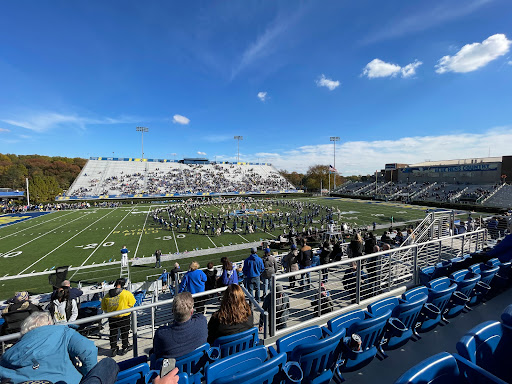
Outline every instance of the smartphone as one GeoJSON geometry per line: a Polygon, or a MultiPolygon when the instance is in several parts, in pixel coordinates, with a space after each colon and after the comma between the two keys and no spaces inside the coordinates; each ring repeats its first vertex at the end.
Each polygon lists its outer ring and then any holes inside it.
{"type": "Polygon", "coordinates": [[[176,359],[172,358],[167,358],[163,359],[160,375],[161,378],[165,376],[171,371],[175,368],[176,363],[176,359]]]}

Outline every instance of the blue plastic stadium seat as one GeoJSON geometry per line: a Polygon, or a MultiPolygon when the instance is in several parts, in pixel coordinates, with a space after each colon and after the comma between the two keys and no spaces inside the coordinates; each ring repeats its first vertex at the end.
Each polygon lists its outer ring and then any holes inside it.
{"type": "Polygon", "coordinates": [[[487,321],[470,330],[457,344],[456,347],[459,354],[466,359],[508,382],[512,382],[512,371],[509,365],[511,360],[510,353],[512,350],[512,329],[497,321],[487,321]]]}
{"type": "Polygon", "coordinates": [[[454,317],[461,313],[467,306],[472,298],[475,294],[475,289],[476,285],[480,280],[480,275],[467,270],[460,270],[450,275],[450,280],[458,286],[447,307],[447,310],[444,315],[448,318],[454,317]]]}
{"type": "Polygon", "coordinates": [[[141,306],[146,295],[146,290],[142,290],[140,291],[134,292],[134,295],[136,302],[134,306],[141,306]]]}
{"type": "Polygon", "coordinates": [[[267,350],[265,346],[258,346],[230,356],[213,363],[205,369],[205,384],[246,384],[266,383],[271,384],[298,383],[302,383],[302,372],[298,363],[287,363],[287,358],[285,353],[278,353],[270,346],[268,353],[269,357],[267,359],[267,350]]]}
{"type": "Polygon", "coordinates": [[[468,383],[477,384],[496,384],[494,383],[504,384],[505,382],[500,379],[463,358],[457,355],[452,355],[446,352],[442,352],[426,359],[404,373],[394,384],[464,384],[468,383]]]}
{"type": "Polygon", "coordinates": [[[119,372],[117,377],[116,384],[147,384],[150,376],[150,368],[147,362],[148,357],[145,355],[123,361],[118,363],[119,368],[119,372]]]}
{"type": "Polygon", "coordinates": [[[98,301],[89,301],[80,303],[80,308],[90,308],[88,307],[96,308],[100,308],[101,306],[101,301],[97,300],[98,301]]]}
{"type": "Polygon", "coordinates": [[[357,369],[369,363],[381,349],[380,343],[388,320],[391,314],[390,310],[379,316],[375,316],[364,310],[355,310],[332,319],[327,324],[330,331],[334,333],[339,332],[342,328],[346,328],[346,337],[343,342],[342,347],[344,362],[340,369],[341,372],[349,372],[357,369]],[[351,349],[349,345],[351,336],[355,334],[361,338],[361,345],[360,349],[356,351],[351,349]]]}
{"type": "Polygon", "coordinates": [[[429,293],[429,289],[424,286],[418,286],[420,287],[413,288],[407,291],[402,294],[402,299],[408,302],[414,302],[418,300],[426,300],[417,318],[413,333],[419,338],[417,331],[425,332],[432,329],[441,321],[442,315],[441,310],[435,305],[429,302],[428,303],[429,293]]]}
{"type": "Polygon", "coordinates": [[[391,309],[391,316],[388,321],[383,339],[381,344],[384,350],[393,349],[397,348],[403,345],[414,335],[416,335],[415,330],[416,323],[422,309],[427,300],[427,295],[423,295],[410,301],[393,297],[380,300],[368,306],[368,311],[375,316],[379,316],[386,313],[391,309]]]}
{"type": "Polygon", "coordinates": [[[482,263],[478,264],[474,264],[469,267],[470,271],[481,276],[480,280],[475,287],[475,294],[470,300],[469,304],[472,305],[476,304],[484,300],[485,298],[491,290],[493,285],[493,280],[495,276],[499,270],[499,266],[487,266],[482,263]]]}
{"type": "MultiPolygon", "coordinates": [[[[428,292],[428,298],[427,302],[430,303],[440,311],[438,316],[429,313],[432,317],[431,319],[424,321],[418,331],[425,332],[432,329],[444,319],[443,314],[447,311],[447,307],[456,291],[457,285],[453,283],[447,277],[443,277],[431,281],[427,284],[428,292]]],[[[431,308],[431,312],[436,312],[433,306],[431,308]]],[[[461,295],[461,300],[464,299],[461,295]]]]}
{"type": "Polygon", "coordinates": [[[502,263],[498,258],[494,258],[487,261],[486,266],[489,267],[499,267],[499,270],[495,277],[496,281],[496,289],[498,290],[502,289],[506,287],[510,284],[511,278],[511,263],[509,262],[502,263]]]}
{"type": "MultiPolygon", "coordinates": [[[[211,348],[209,344],[206,343],[191,352],[183,356],[177,358],[175,365],[179,370],[179,372],[187,374],[188,383],[199,383],[203,380],[206,367],[212,362],[218,359],[220,355],[220,350],[217,348],[211,348]]],[[[154,355],[150,355],[151,365],[151,369],[160,370],[162,365],[163,358],[155,359],[154,355]]]]}
{"type": "Polygon", "coordinates": [[[302,369],[303,375],[302,383],[306,384],[310,383],[314,384],[329,383],[336,372],[337,381],[342,381],[341,374],[339,370],[340,363],[339,358],[341,351],[342,340],[345,335],[345,329],[341,328],[334,332],[318,326],[313,326],[298,331],[280,338],[276,343],[278,353],[285,353],[288,357],[288,361],[297,362],[302,369]]]}
{"type": "Polygon", "coordinates": [[[241,352],[253,347],[257,346],[259,344],[258,329],[256,326],[246,331],[231,335],[225,336],[220,337],[214,341],[214,345],[213,346],[220,349],[220,357],[222,358],[226,357],[235,353],[241,352]]]}
{"type": "Polygon", "coordinates": [[[434,272],[435,270],[435,266],[429,266],[422,268],[419,273],[420,284],[425,285],[431,280],[433,279],[434,272]]]}

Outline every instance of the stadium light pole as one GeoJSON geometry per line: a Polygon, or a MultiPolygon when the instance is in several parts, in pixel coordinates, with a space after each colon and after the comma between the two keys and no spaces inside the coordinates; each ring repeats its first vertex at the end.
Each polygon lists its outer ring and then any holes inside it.
{"type": "Polygon", "coordinates": [[[142,155],[141,159],[144,159],[143,141],[143,134],[144,132],[148,132],[148,128],[146,127],[136,127],[136,131],[139,132],[141,132],[142,151],[142,155]]]}
{"type": "Polygon", "coordinates": [[[336,147],[336,142],[340,141],[340,137],[330,137],[330,141],[333,142],[334,146],[334,162],[333,166],[335,170],[333,176],[333,190],[335,190],[336,186],[336,165],[335,159],[336,147]]]}
{"type": "Polygon", "coordinates": [[[237,162],[239,162],[239,144],[240,140],[243,140],[243,136],[234,136],[234,139],[237,140],[237,162]]]}

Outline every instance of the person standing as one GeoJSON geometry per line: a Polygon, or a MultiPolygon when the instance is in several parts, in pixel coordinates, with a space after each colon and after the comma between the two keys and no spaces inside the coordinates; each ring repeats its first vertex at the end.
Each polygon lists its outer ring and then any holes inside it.
{"type": "Polygon", "coordinates": [[[251,250],[251,255],[244,261],[244,265],[242,270],[245,277],[245,285],[247,289],[255,299],[256,301],[260,301],[260,276],[264,270],[264,265],[262,260],[257,254],[257,248],[253,247],[251,250]]]}
{"type": "MultiPolygon", "coordinates": [[[[300,269],[307,269],[311,268],[312,259],[313,255],[312,248],[307,245],[306,239],[303,239],[302,242],[303,245],[300,251],[299,255],[299,259],[300,269]]],[[[309,289],[311,282],[311,278],[309,272],[301,274],[301,290],[305,288],[309,289]]]]}
{"type": "MultiPolygon", "coordinates": [[[[192,294],[203,292],[205,291],[205,284],[207,280],[207,276],[203,271],[199,269],[200,266],[198,262],[194,261],[189,265],[189,271],[184,275],[180,285],[178,293],[185,292],[189,292],[192,294]]],[[[204,313],[204,307],[205,297],[197,298],[194,303],[197,313],[204,313]]]]}
{"type": "Polygon", "coordinates": [[[161,259],[162,251],[158,249],[159,250],[156,250],[154,255],[155,255],[156,262],[155,263],[155,267],[153,268],[161,268],[161,259]]]}
{"type": "Polygon", "coordinates": [[[128,266],[128,255],[129,251],[126,247],[126,245],[125,244],[121,250],[120,249],[121,257],[121,265],[124,266],[128,266]]]}
{"type": "MultiPolygon", "coordinates": [[[[298,250],[296,245],[292,243],[290,252],[284,257],[284,263],[286,266],[286,272],[294,272],[299,271],[299,267],[298,260],[299,250],[298,250]]],[[[289,277],[289,286],[291,289],[295,287],[295,282],[297,278],[297,274],[289,277]]]]}
{"type": "MultiPolygon", "coordinates": [[[[119,352],[122,356],[133,348],[129,343],[128,339],[130,328],[130,322],[131,318],[130,313],[120,314],[109,318],[111,357],[115,357],[119,352]],[[122,349],[120,352],[117,343],[118,329],[121,333],[122,345],[122,349]]],[[[124,278],[120,278],[115,281],[115,288],[111,289],[103,299],[101,302],[101,307],[103,311],[108,313],[130,308],[134,306],[136,301],[133,294],[124,288],[126,281],[124,278]]]]}
{"type": "Polygon", "coordinates": [[[277,273],[277,263],[274,256],[272,256],[269,248],[265,248],[264,253],[263,260],[264,266],[264,270],[261,275],[261,281],[263,285],[263,296],[266,296],[269,289],[270,280],[272,275],[277,273]]]}

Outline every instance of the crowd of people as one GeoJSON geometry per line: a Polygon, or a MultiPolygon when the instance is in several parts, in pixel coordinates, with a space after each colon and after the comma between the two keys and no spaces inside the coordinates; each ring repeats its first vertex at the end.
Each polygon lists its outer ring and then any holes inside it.
{"type": "Polygon", "coordinates": [[[270,165],[207,164],[158,163],[158,167],[152,168],[148,166],[142,171],[129,171],[131,163],[125,162],[126,170],[122,171],[113,170],[109,173],[108,168],[94,173],[86,172],[78,177],[84,180],[78,180],[75,187],[67,192],[68,196],[84,197],[94,195],[162,194],[173,193],[185,194],[190,193],[217,193],[263,191],[276,191],[295,188],[270,165]]]}

